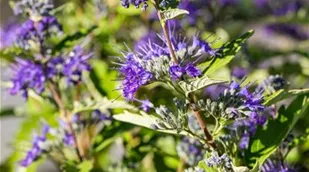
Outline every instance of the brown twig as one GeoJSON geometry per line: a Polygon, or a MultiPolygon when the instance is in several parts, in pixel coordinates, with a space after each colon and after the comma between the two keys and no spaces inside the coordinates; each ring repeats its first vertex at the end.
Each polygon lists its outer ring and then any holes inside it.
{"type": "MultiPolygon", "coordinates": [[[[179,64],[178,60],[175,53],[171,42],[170,37],[167,26],[166,21],[163,21],[162,17],[162,13],[160,11],[159,7],[157,3],[157,0],[153,0],[153,3],[155,7],[158,12],[157,13],[159,19],[164,33],[165,39],[166,37],[167,45],[168,47],[174,63],[179,64]]],[[[202,117],[199,111],[195,109],[191,108],[193,111],[197,119],[200,126],[204,132],[205,136],[206,136],[207,142],[212,148],[216,149],[217,147],[214,141],[212,136],[209,132],[206,125],[206,122],[202,117]]],[[[194,102],[192,95],[188,95],[190,96],[190,103],[193,104],[194,102]]]]}
{"type": "Polygon", "coordinates": [[[81,161],[83,160],[83,156],[81,155],[80,150],[78,146],[78,141],[76,137],[76,134],[73,129],[72,124],[69,119],[68,114],[69,114],[65,107],[61,97],[54,84],[51,82],[49,85],[49,90],[50,90],[55,101],[57,105],[63,113],[64,115],[64,117],[63,117],[68,125],[68,129],[69,133],[71,133],[75,143],[76,147],[76,152],[79,159],[81,161]]]}
{"type": "Polygon", "coordinates": [[[163,30],[165,38],[166,38],[167,45],[169,49],[170,53],[172,57],[173,62],[177,64],[179,63],[173,48],[170,38],[169,32],[166,21],[165,21],[161,18],[163,17],[161,11],[160,13],[159,6],[157,4],[156,0],[154,1],[154,5],[157,10],[157,14],[163,30]]]}

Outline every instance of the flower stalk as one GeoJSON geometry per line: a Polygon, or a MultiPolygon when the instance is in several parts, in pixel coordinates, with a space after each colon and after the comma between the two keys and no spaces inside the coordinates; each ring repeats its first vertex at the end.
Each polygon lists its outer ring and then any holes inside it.
{"type": "MultiPolygon", "coordinates": [[[[163,19],[162,14],[159,8],[159,6],[157,2],[157,0],[154,0],[153,3],[157,11],[157,14],[163,30],[167,45],[169,49],[172,59],[172,60],[175,64],[179,64],[179,62],[177,58],[173,47],[171,41],[167,25],[166,21],[163,19]]],[[[212,136],[208,130],[206,121],[202,118],[201,114],[198,110],[194,109],[191,106],[191,109],[194,113],[197,119],[199,124],[205,135],[207,140],[207,143],[214,149],[218,148],[217,147],[214,141],[212,136]]],[[[194,102],[192,95],[189,95],[190,99],[189,99],[191,104],[195,103],[194,102]]]]}

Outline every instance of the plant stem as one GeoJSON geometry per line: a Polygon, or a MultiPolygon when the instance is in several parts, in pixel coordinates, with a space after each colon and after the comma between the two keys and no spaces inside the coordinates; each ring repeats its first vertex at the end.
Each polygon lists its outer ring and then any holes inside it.
{"type": "MultiPolygon", "coordinates": [[[[167,44],[168,47],[174,63],[179,64],[178,60],[174,51],[170,38],[169,32],[168,30],[166,21],[164,21],[162,17],[162,13],[161,13],[158,5],[157,0],[153,0],[153,3],[157,11],[157,14],[162,27],[167,44]]],[[[209,132],[206,125],[206,121],[204,121],[199,111],[191,108],[193,111],[197,119],[200,126],[204,132],[205,136],[206,136],[207,142],[212,148],[216,149],[217,147],[213,140],[212,136],[209,132]]],[[[194,101],[191,95],[190,96],[190,103],[193,104],[194,102],[194,101]]]]}
{"type": "Polygon", "coordinates": [[[83,159],[83,158],[80,152],[80,150],[78,146],[77,137],[76,139],[76,134],[73,129],[72,124],[69,119],[68,114],[69,114],[64,105],[64,102],[63,102],[59,93],[56,89],[55,85],[51,82],[50,81],[49,88],[56,103],[60,109],[64,114],[64,118],[68,126],[69,133],[71,133],[73,137],[74,141],[76,145],[76,152],[79,159],[81,162],[83,159]]]}
{"type": "Polygon", "coordinates": [[[166,39],[167,45],[169,49],[172,59],[175,64],[179,64],[178,60],[174,51],[170,38],[169,32],[166,21],[163,20],[161,11],[160,10],[156,0],[155,0],[153,4],[154,4],[155,8],[156,8],[158,17],[163,30],[164,35],[166,39]]]}
{"type": "Polygon", "coordinates": [[[217,147],[214,141],[212,136],[208,130],[206,125],[206,121],[204,120],[203,119],[199,111],[197,111],[192,109],[197,119],[199,124],[205,135],[207,140],[207,142],[212,148],[216,149],[217,147]]]}

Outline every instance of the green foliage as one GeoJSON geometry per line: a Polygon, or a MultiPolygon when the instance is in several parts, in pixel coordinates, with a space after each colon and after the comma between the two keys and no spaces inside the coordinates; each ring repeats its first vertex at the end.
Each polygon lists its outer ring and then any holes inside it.
{"type": "Polygon", "coordinates": [[[185,15],[189,14],[189,12],[185,10],[179,9],[167,9],[169,10],[165,10],[160,12],[162,17],[162,19],[165,23],[168,20],[170,20],[182,17],[185,15]]]}
{"type": "Polygon", "coordinates": [[[286,90],[282,89],[271,95],[265,98],[264,102],[265,103],[263,104],[268,106],[276,103],[281,101],[282,100],[295,96],[301,95],[309,93],[309,88],[305,88],[307,89],[300,89],[286,90]]]}
{"type": "Polygon", "coordinates": [[[226,82],[227,81],[212,79],[210,78],[205,75],[206,76],[204,76],[200,78],[196,78],[189,80],[185,81],[181,81],[178,83],[181,88],[185,93],[185,95],[189,95],[191,93],[204,88],[212,85],[221,84],[226,82]]]}
{"type": "Polygon", "coordinates": [[[220,55],[214,57],[211,61],[206,62],[201,66],[205,66],[207,67],[203,70],[203,74],[204,73],[207,75],[211,74],[215,72],[219,69],[228,64],[235,56],[237,52],[239,52],[242,46],[254,33],[254,32],[252,29],[241,36],[231,41],[226,43],[221,47],[217,53],[220,55]]]}
{"type": "Polygon", "coordinates": [[[258,170],[259,166],[262,165],[265,160],[275,151],[278,146],[283,140],[291,130],[299,118],[303,115],[309,115],[309,104],[308,93],[307,95],[299,96],[286,108],[283,106],[279,109],[278,116],[275,120],[270,120],[265,128],[258,128],[255,135],[250,141],[249,148],[245,152],[245,160],[246,164],[250,167],[254,167],[254,170],[258,170]]]}
{"type": "Polygon", "coordinates": [[[64,36],[64,38],[54,47],[53,51],[56,52],[57,52],[65,48],[70,47],[75,44],[75,40],[76,41],[87,36],[89,34],[93,32],[97,27],[98,26],[91,26],[91,27],[86,29],[84,28],[81,29],[77,32],[76,33],[64,36]]]}

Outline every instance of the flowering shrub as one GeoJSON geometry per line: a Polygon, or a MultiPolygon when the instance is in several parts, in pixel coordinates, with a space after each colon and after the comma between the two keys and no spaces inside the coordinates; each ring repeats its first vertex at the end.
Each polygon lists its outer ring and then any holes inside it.
{"type": "Polygon", "coordinates": [[[36,171],[43,161],[53,161],[60,171],[143,171],[232,172],[259,171],[266,172],[305,171],[309,170],[307,152],[308,139],[309,99],[308,47],[307,42],[309,35],[306,25],[309,17],[309,3],[299,0],[274,2],[266,0],[135,0],[66,2],[56,8],[49,0],[23,0],[11,2],[14,13],[22,19],[1,28],[0,58],[10,69],[10,80],[3,81],[3,85],[11,95],[23,97],[26,106],[8,111],[23,116],[24,121],[12,144],[15,150],[0,167],[8,171],[36,171]]]}

